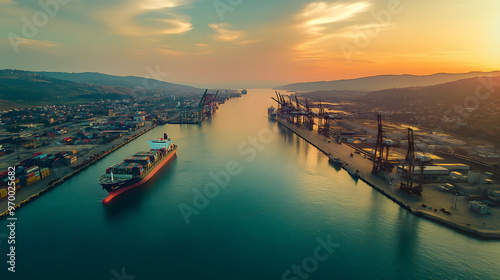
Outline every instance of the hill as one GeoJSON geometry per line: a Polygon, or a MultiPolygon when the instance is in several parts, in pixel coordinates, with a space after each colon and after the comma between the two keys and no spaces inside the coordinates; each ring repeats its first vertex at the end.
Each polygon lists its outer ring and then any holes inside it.
{"type": "Polygon", "coordinates": [[[6,103],[8,102],[12,105],[16,104],[20,106],[48,104],[66,104],[92,100],[105,99],[121,99],[125,95],[131,95],[131,89],[121,89],[105,86],[100,86],[87,83],[80,83],[50,78],[32,72],[16,70],[0,70],[0,100],[6,103]]]}
{"type": "Polygon", "coordinates": [[[194,93],[197,94],[201,94],[204,92],[200,89],[195,87],[181,85],[158,80],[132,76],[116,76],[93,72],[76,73],[54,72],[35,72],[38,74],[51,78],[76,82],[90,83],[103,86],[107,86],[118,87],[116,86],[125,87],[140,92],[142,88],[148,91],[169,93],[175,95],[187,93],[190,94],[194,93]]]}
{"type": "MultiPolygon", "coordinates": [[[[398,108],[411,108],[436,107],[453,103],[462,104],[468,97],[472,98],[475,96],[477,87],[482,85],[481,95],[488,96],[490,102],[500,96],[500,88],[496,89],[493,93],[488,94],[487,87],[481,82],[489,79],[488,77],[481,80],[477,78],[471,78],[430,86],[401,88],[387,89],[378,91],[374,91],[356,99],[356,102],[374,107],[389,108],[393,109],[398,108]]],[[[493,84],[500,85],[500,75],[490,79],[493,84]]]]}
{"type": "Polygon", "coordinates": [[[349,79],[330,81],[309,82],[305,83],[298,83],[277,87],[276,89],[282,90],[299,91],[316,91],[335,90],[340,91],[344,90],[357,91],[375,91],[392,88],[398,88],[433,85],[469,78],[484,76],[496,76],[500,75],[500,71],[496,71],[492,72],[475,72],[451,74],[449,73],[441,73],[430,75],[419,76],[417,75],[383,75],[366,77],[354,79],[349,79]]]}
{"type": "Polygon", "coordinates": [[[203,90],[193,87],[180,85],[156,80],[130,76],[126,77],[115,76],[98,73],[69,73],[47,72],[35,72],[5,69],[0,71],[0,108],[4,109],[16,107],[51,104],[75,104],[88,102],[94,100],[109,99],[113,100],[122,99],[144,94],[158,94],[181,95],[202,94],[203,90]]]}

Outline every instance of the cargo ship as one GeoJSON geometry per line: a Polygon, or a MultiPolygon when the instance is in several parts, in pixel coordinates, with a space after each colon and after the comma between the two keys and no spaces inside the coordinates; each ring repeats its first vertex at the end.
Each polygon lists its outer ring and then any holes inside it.
{"type": "Polygon", "coordinates": [[[153,177],[158,171],[175,157],[177,146],[168,137],[165,133],[164,137],[158,140],[146,141],[150,146],[150,151],[146,152],[138,152],[126,159],[121,163],[113,165],[106,169],[106,173],[99,178],[98,183],[110,194],[103,200],[103,204],[107,203],[117,196],[127,191],[137,187],[143,184],[153,177]]]}
{"type": "Polygon", "coordinates": [[[274,120],[276,120],[276,116],[277,114],[276,109],[272,106],[268,108],[268,115],[269,119],[274,120]]]}

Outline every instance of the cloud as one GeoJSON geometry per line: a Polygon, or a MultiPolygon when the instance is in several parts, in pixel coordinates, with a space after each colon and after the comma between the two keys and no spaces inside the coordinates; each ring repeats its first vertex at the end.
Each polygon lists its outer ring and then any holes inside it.
{"type": "Polygon", "coordinates": [[[360,29],[371,27],[367,25],[353,25],[344,27],[338,23],[345,22],[354,18],[367,10],[373,4],[364,1],[346,3],[338,2],[333,3],[319,2],[314,2],[307,5],[301,12],[296,15],[296,19],[300,22],[296,27],[303,35],[304,40],[297,45],[295,49],[299,52],[299,60],[321,60],[331,55],[333,42],[338,38],[345,37],[351,37],[358,33],[360,29]]]}
{"type": "Polygon", "coordinates": [[[193,29],[191,22],[191,17],[177,11],[180,7],[187,6],[192,0],[152,0],[134,1],[130,0],[118,6],[111,6],[106,9],[102,9],[98,12],[96,17],[107,25],[117,33],[121,35],[134,36],[176,34],[182,34],[193,29]]]}
{"type": "Polygon", "coordinates": [[[57,47],[61,45],[57,43],[52,41],[47,41],[31,39],[23,38],[8,38],[14,40],[14,42],[18,42],[22,45],[26,45],[32,47],[57,47]]]}
{"type": "Polygon", "coordinates": [[[305,8],[298,16],[306,20],[303,24],[310,32],[318,32],[324,29],[323,25],[341,21],[352,18],[358,14],[367,10],[371,5],[370,3],[362,1],[363,2],[349,3],[337,3],[315,2],[309,4],[305,8]]]}
{"type": "Polygon", "coordinates": [[[241,45],[245,45],[255,43],[259,41],[257,40],[243,40],[245,41],[236,42],[241,45]]]}
{"type": "Polygon", "coordinates": [[[173,56],[182,56],[186,54],[185,52],[181,51],[173,50],[169,48],[167,47],[169,46],[163,46],[165,47],[157,48],[153,48],[153,51],[163,54],[165,54],[173,56]]]}
{"type": "Polygon", "coordinates": [[[212,51],[209,45],[204,43],[197,43],[199,44],[195,44],[195,49],[196,49],[193,55],[203,55],[212,53],[212,51]]]}
{"type": "Polygon", "coordinates": [[[142,5],[144,9],[149,9],[154,10],[166,8],[173,8],[178,7],[184,5],[188,3],[188,1],[182,0],[145,0],[147,1],[142,1],[141,5],[142,5]]]}
{"type": "Polygon", "coordinates": [[[173,46],[163,45],[158,47],[154,47],[149,49],[131,49],[132,52],[137,53],[153,53],[166,55],[171,57],[175,56],[180,57],[192,55],[202,55],[211,53],[212,51],[209,45],[204,43],[200,43],[188,46],[184,46],[182,50],[176,50],[173,46]]]}
{"type": "Polygon", "coordinates": [[[220,40],[227,41],[233,41],[238,39],[242,36],[242,32],[229,30],[229,24],[225,23],[221,23],[217,24],[215,23],[214,23],[207,25],[217,33],[216,37],[220,40]]]}

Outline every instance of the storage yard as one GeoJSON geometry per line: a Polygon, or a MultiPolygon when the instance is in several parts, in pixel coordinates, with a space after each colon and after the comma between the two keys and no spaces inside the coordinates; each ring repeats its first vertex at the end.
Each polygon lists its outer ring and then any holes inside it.
{"type": "MultiPolygon", "coordinates": [[[[438,135],[395,124],[384,124],[380,115],[377,122],[346,120],[339,116],[333,116],[325,112],[320,105],[319,113],[312,110],[307,103],[303,106],[297,99],[286,101],[284,97],[277,93],[278,111],[277,121],[325,153],[335,167],[342,167],[356,180],[362,180],[414,214],[422,216],[459,230],[483,237],[500,238],[500,185],[497,180],[500,173],[497,167],[454,152],[466,147],[466,143],[443,134],[438,135]]],[[[490,150],[489,156],[494,157],[495,153],[490,146],[486,148],[490,150]]]]}
{"type": "MultiPolygon", "coordinates": [[[[48,191],[112,152],[155,127],[155,124],[147,123],[151,126],[143,126],[127,135],[123,135],[104,145],[86,146],[86,151],[80,152],[73,146],[40,147],[45,153],[38,151],[18,162],[14,157],[8,162],[2,162],[5,164],[16,167],[16,202],[16,207],[26,204],[31,200],[48,191]],[[77,157],[80,153],[82,157],[77,157]],[[68,151],[61,151],[63,149],[68,151]]],[[[0,216],[6,215],[7,205],[7,183],[9,179],[6,172],[0,173],[0,194],[2,198],[0,201],[0,216]]]]}

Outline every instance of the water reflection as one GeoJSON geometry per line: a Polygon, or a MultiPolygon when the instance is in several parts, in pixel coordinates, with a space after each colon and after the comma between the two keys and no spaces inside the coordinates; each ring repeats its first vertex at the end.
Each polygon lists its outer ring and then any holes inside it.
{"type": "Polygon", "coordinates": [[[126,215],[131,212],[136,211],[141,208],[142,202],[147,198],[152,196],[162,188],[169,188],[168,183],[172,174],[175,170],[177,163],[177,154],[175,154],[171,161],[166,166],[162,168],[161,173],[158,173],[144,184],[116,197],[110,202],[104,206],[106,218],[111,221],[126,215]]]}
{"type": "Polygon", "coordinates": [[[399,276],[403,279],[409,279],[411,272],[407,269],[403,269],[414,267],[416,264],[418,256],[418,245],[419,227],[418,229],[419,222],[417,217],[408,211],[402,208],[399,208],[399,214],[396,221],[397,233],[396,237],[397,241],[395,260],[396,265],[399,269],[399,276]]]}

